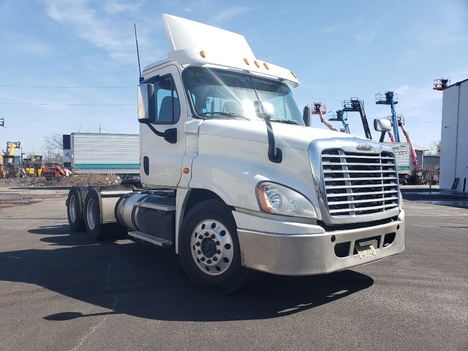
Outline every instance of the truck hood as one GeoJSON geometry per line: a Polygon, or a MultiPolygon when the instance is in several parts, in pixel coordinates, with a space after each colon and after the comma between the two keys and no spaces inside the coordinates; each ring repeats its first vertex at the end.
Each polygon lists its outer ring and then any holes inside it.
{"type": "MultiPolygon", "coordinates": [[[[211,119],[200,121],[198,133],[203,134],[217,136],[261,143],[268,144],[267,131],[265,122],[261,120],[256,121],[216,119],[211,119]]],[[[351,138],[355,136],[345,133],[316,128],[272,122],[272,126],[277,147],[290,147],[307,151],[310,143],[314,140],[319,139],[342,138],[351,138]]]]}

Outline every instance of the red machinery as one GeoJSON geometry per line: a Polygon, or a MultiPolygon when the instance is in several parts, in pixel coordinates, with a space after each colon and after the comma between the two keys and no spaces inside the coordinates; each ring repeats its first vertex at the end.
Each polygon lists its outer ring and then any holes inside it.
{"type": "Polygon", "coordinates": [[[311,110],[311,113],[314,114],[318,114],[322,123],[326,125],[330,130],[337,131],[337,129],[335,128],[323,118],[323,115],[327,113],[326,105],[320,103],[322,102],[314,102],[313,107],[311,110]]]}
{"type": "Polygon", "coordinates": [[[42,176],[43,176],[48,180],[58,177],[66,176],[66,172],[58,165],[57,164],[47,163],[48,164],[42,166],[42,176]]]}
{"type": "Polygon", "coordinates": [[[409,134],[406,129],[404,125],[404,120],[401,116],[397,116],[398,121],[398,125],[401,129],[409,145],[412,159],[415,172],[419,170],[419,164],[418,162],[416,153],[409,134]]]}

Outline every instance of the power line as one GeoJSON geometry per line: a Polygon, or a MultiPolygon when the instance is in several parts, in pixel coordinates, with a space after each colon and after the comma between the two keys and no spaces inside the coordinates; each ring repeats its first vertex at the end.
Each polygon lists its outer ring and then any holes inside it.
{"type": "Polygon", "coordinates": [[[15,105],[36,106],[133,106],[136,104],[132,103],[72,103],[68,104],[64,103],[65,104],[55,103],[30,103],[24,102],[20,103],[16,103],[0,102],[1,105],[15,105]]]}
{"type": "Polygon", "coordinates": [[[42,89],[131,89],[135,87],[121,86],[68,86],[44,86],[40,85],[36,86],[30,85],[0,85],[0,88],[21,88],[42,89]]]}
{"type": "MultiPolygon", "coordinates": [[[[337,102],[341,104],[345,99],[339,100],[330,98],[322,97],[321,98],[317,97],[313,97],[294,94],[292,95],[297,98],[306,99],[310,101],[317,101],[326,102],[328,101],[337,102]]],[[[442,110],[442,107],[430,107],[412,106],[402,105],[398,107],[400,108],[398,109],[409,109],[428,110],[442,110]]]]}

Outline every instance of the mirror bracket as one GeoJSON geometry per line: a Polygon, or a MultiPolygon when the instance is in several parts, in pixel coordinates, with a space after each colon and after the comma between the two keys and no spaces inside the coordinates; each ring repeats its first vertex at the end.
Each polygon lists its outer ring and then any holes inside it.
{"type": "Polygon", "coordinates": [[[255,101],[254,104],[256,115],[260,118],[264,119],[267,128],[268,144],[268,157],[271,162],[278,163],[282,162],[282,153],[280,149],[276,147],[276,143],[270,119],[275,116],[275,112],[274,107],[271,103],[262,101],[255,101]]]}

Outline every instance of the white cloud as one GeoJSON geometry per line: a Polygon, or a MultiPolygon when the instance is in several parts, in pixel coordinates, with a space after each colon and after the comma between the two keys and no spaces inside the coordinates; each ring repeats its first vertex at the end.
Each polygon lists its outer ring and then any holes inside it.
{"type": "Polygon", "coordinates": [[[422,16],[414,21],[409,30],[410,34],[419,42],[430,47],[439,46],[446,46],[468,40],[468,24],[467,20],[468,14],[468,7],[464,1],[454,1],[438,2],[432,5],[432,12],[437,14],[429,18],[422,16]]]}
{"type": "Polygon", "coordinates": [[[232,7],[224,10],[215,16],[214,15],[213,21],[217,23],[222,23],[227,21],[235,17],[237,17],[246,13],[252,10],[253,9],[241,6],[235,6],[237,7],[232,7]]]}
{"type": "Polygon", "coordinates": [[[11,44],[11,46],[15,51],[32,55],[36,56],[52,56],[56,53],[56,49],[50,45],[50,44],[40,40],[36,37],[32,36],[28,34],[24,34],[16,32],[8,32],[5,36],[11,44]]]}
{"type": "Polygon", "coordinates": [[[367,28],[357,32],[353,35],[356,40],[358,45],[362,48],[369,46],[374,40],[375,36],[377,35],[377,31],[373,28],[367,28]]]}
{"type": "Polygon", "coordinates": [[[374,40],[379,30],[380,20],[374,20],[372,24],[368,21],[364,21],[360,19],[354,19],[343,23],[339,23],[325,26],[323,30],[326,33],[335,33],[337,32],[345,34],[349,34],[353,37],[360,48],[368,47],[374,40]]]}
{"type": "Polygon", "coordinates": [[[422,24],[413,26],[411,29],[416,40],[425,45],[436,46],[447,46],[455,43],[465,41],[468,37],[467,31],[463,31],[462,27],[452,22],[448,22],[443,24],[438,23],[432,24],[422,24]]]}
{"type": "Polygon", "coordinates": [[[352,19],[354,20],[338,23],[334,22],[330,22],[333,24],[329,24],[323,27],[323,31],[326,33],[342,32],[346,32],[352,29],[354,29],[362,24],[362,21],[358,19],[352,19]]]}
{"type": "Polygon", "coordinates": [[[118,14],[124,12],[137,12],[142,5],[142,1],[138,1],[130,3],[126,3],[121,1],[113,0],[108,0],[105,5],[105,8],[108,14],[118,14]]]}
{"type": "Polygon", "coordinates": [[[436,91],[432,90],[432,81],[428,79],[427,86],[418,87],[405,84],[399,87],[395,90],[398,94],[406,100],[405,104],[408,108],[412,106],[406,101],[410,100],[416,103],[412,107],[417,106],[421,109],[428,108],[432,108],[438,106],[441,100],[441,95],[436,91]]]}
{"type": "MultiPolygon", "coordinates": [[[[88,0],[46,0],[46,12],[48,16],[65,27],[71,29],[76,36],[108,52],[111,56],[116,58],[126,56],[125,53],[132,43],[131,29],[129,28],[126,33],[121,32],[120,28],[112,18],[106,16],[105,11],[98,11],[98,8],[90,8],[88,0]]],[[[114,1],[107,2],[106,12],[111,13],[117,13],[130,7],[118,3],[114,1]]],[[[136,9],[137,5],[132,5],[131,9],[136,9]]]]}

